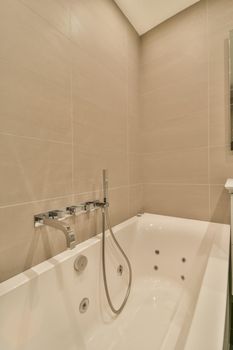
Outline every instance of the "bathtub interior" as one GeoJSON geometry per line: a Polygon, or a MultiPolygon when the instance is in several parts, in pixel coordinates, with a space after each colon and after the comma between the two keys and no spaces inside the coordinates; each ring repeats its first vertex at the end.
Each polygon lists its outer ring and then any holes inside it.
{"type": "MultiPolygon", "coordinates": [[[[123,313],[116,319],[111,315],[105,297],[102,279],[100,235],[79,245],[72,251],[67,251],[5,282],[0,285],[0,348],[6,350],[54,350],[95,350],[125,350],[133,347],[135,350],[143,348],[147,344],[147,349],[183,349],[190,330],[203,280],[216,236],[220,237],[228,228],[227,226],[198,221],[145,214],[140,218],[133,218],[113,229],[131,261],[133,270],[133,283],[130,298],[123,313]],[[73,268],[74,258],[83,253],[88,259],[87,269],[79,275],[73,268]],[[87,312],[80,315],[79,306],[82,298],[88,298],[90,302],[87,312]]],[[[111,296],[116,306],[122,301],[127,285],[127,265],[108,239],[107,250],[107,271],[111,296]],[[116,272],[120,263],[123,267],[123,276],[116,272]]],[[[226,242],[218,242],[222,256],[226,255],[226,242]]]]}

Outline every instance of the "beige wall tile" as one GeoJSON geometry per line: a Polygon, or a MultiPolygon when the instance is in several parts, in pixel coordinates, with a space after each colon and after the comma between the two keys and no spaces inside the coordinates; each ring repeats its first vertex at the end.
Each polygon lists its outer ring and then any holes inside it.
{"type": "Polygon", "coordinates": [[[67,36],[71,35],[70,34],[70,2],[66,0],[39,0],[41,1],[33,0],[21,0],[22,2],[34,11],[39,15],[45,19],[58,30],[67,36]]]}
{"type": "Polygon", "coordinates": [[[43,201],[4,207],[0,207],[0,221],[4,228],[1,232],[0,239],[0,282],[35,265],[53,256],[66,249],[66,243],[64,235],[60,231],[43,226],[35,229],[33,219],[34,215],[49,210],[60,209],[73,203],[73,200],[71,196],[67,196],[67,197],[55,200],[43,201]],[[17,229],[14,227],[17,221],[17,229]]]}
{"type": "Polygon", "coordinates": [[[113,187],[128,186],[128,171],[127,154],[118,152],[110,152],[94,153],[94,149],[92,153],[79,153],[77,148],[75,149],[74,166],[74,189],[76,193],[89,192],[94,192],[102,187],[102,169],[108,169],[110,181],[109,186],[113,187]]]}
{"type": "Polygon", "coordinates": [[[130,186],[129,191],[129,217],[134,216],[143,211],[142,194],[143,196],[143,185],[133,185],[135,186],[130,186]]]}
{"type": "Polygon", "coordinates": [[[207,2],[208,8],[207,6],[208,16],[209,32],[214,35],[219,33],[219,31],[223,31],[229,28],[233,28],[233,6],[231,1],[227,0],[208,0],[207,2]]]}
{"type": "Polygon", "coordinates": [[[73,114],[74,122],[74,134],[76,134],[74,141],[77,143],[76,136],[78,139],[78,128],[79,124],[99,128],[104,128],[104,130],[117,131],[125,131],[127,128],[126,112],[120,114],[119,111],[113,109],[110,111],[105,105],[101,106],[92,102],[79,97],[74,93],[75,97],[73,102],[74,110],[74,116],[73,114]]]}
{"type": "MultiPolygon", "coordinates": [[[[25,219],[18,229],[15,245],[10,246],[5,233],[0,236],[1,247],[0,278],[5,279],[65,249],[64,238],[53,230],[41,231],[35,238],[31,220],[33,210],[42,209],[41,202],[24,204],[20,203],[75,193],[75,200],[100,197],[102,188],[101,173],[102,168],[109,168],[111,211],[113,225],[137,213],[144,206],[146,211],[189,218],[228,222],[228,217],[223,214],[228,206],[228,197],[222,190],[222,185],[232,172],[232,156],[229,150],[228,115],[227,46],[228,30],[233,27],[233,6],[230,0],[203,0],[162,24],[139,39],[114,2],[106,0],[71,0],[27,1],[4,0],[0,6],[0,72],[2,78],[0,84],[0,151],[2,174],[1,205],[10,207],[0,209],[0,214],[7,232],[13,230],[10,222],[5,221],[17,214],[25,219]],[[143,168],[145,183],[142,188],[140,173],[143,168]],[[141,153],[151,153],[146,155],[141,164],[141,153]]],[[[101,221],[96,212],[89,217],[84,216],[74,220],[79,242],[100,231],[101,221]]],[[[49,201],[44,208],[54,209],[59,203],[49,201]]]]}
{"type": "Polygon", "coordinates": [[[30,242],[34,240],[36,241],[38,236],[42,235],[44,233],[48,238],[55,239],[58,235],[64,247],[65,244],[64,235],[60,232],[53,229],[49,230],[46,227],[34,228],[34,223],[33,219],[35,214],[38,214],[49,210],[60,209],[67,206],[72,204],[73,200],[72,196],[68,196],[63,198],[51,200],[45,200],[10,206],[0,207],[0,220],[4,228],[1,233],[0,238],[0,250],[10,249],[12,246],[17,245],[28,240],[30,242]],[[15,225],[16,221],[18,224],[17,229],[15,229],[15,225]],[[56,234],[53,237],[53,232],[56,234]]]}
{"type": "Polygon", "coordinates": [[[84,153],[93,152],[97,153],[108,152],[117,152],[126,153],[127,149],[127,130],[119,130],[111,128],[112,129],[106,128],[104,124],[100,125],[97,125],[94,123],[90,125],[78,123],[75,128],[76,133],[75,134],[75,144],[77,141],[79,151],[84,153]]]}
{"type": "Polygon", "coordinates": [[[40,17],[33,12],[19,1],[11,0],[5,0],[1,2],[0,21],[0,39],[1,43],[0,58],[11,62],[19,67],[23,67],[36,73],[47,80],[52,81],[57,84],[64,86],[69,85],[70,81],[70,44],[69,40],[52,27],[40,17]]]}
{"type": "Polygon", "coordinates": [[[142,147],[142,151],[145,153],[153,152],[154,150],[159,151],[172,150],[178,148],[182,149],[196,147],[208,147],[208,109],[204,109],[190,114],[191,115],[185,115],[180,117],[175,114],[169,119],[164,118],[160,118],[160,114],[154,113],[154,117],[152,120],[152,114],[148,119],[147,123],[143,123],[143,128],[141,129],[142,147]]]}
{"type": "Polygon", "coordinates": [[[142,111],[142,116],[143,120],[148,118],[147,123],[154,119],[155,115],[159,115],[166,119],[174,118],[174,114],[177,117],[182,117],[186,115],[192,115],[208,108],[208,84],[207,80],[199,84],[192,84],[189,80],[178,83],[179,85],[172,83],[167,83],[161,86],[161,85],[155,90],[148,94],[142,95],[141,105],[142,111]]]}
{"type": "Polygon", "coordinates": [[[121,12],[112,1],[104,0],[98,0],[94,2],[88,2],[84,0],[79,1],[71,0],[71,37],[72,41],[91,55],[95,61],[103,65],[115,75],[123,79],[124,79],[127,67],[126,42],[126,29],[127,27],[121,12]]]}
{"type": "Polygon", "coordinates": [[[210,188],[210,200],[211,218],[210,216],[211,221],[220,223],[229,224],[230,224],[230,196],[228,192],[224,187],[223,185],[219,186],[220,185],[211,185],[210,188]]]}
{"type": "Polygon", "coordinates": [[[140,115],[139,111],[137,114],[133,114],[129,113],[128,116],[128,150],[129,152],[140,153],[142,152],[142,128],[140,115]]]}
{"type": "Polygon", "coordinates": [[[1,161],[0,166],[2,175],[0,184],[1,188],[1,193],[0,206],[41,199],[51,198],[66,195],[72,193],[72,162],[70,150],[72,145],[13,136],[0,134],[0,157],[1,161]]]}
{"type": "Polygon", "coordinates": [[[197,184],[208,184],[208,148],[198,148],[196,149],[189,149],[169,151],[143,155],[142,165],[143,179],[143,183],[182,183],[186,184],[190,183],[197,184]]]}
{"type": "MultiPolygon", "coordinates": [[[[105,0],[88,1],[84,0],[50,0],[46,1],[4,0],[0,6],[0,102],[0,160],[2,177],[1,182],[0,219],[5,229],[0,236],[0,280],[4,280],[66,249],[64,236],[58,231],[44,227],[34,230],[33,215],[50,209],[59,209],[74,202],[101,197],[102,181],[101,176],[102,168],[109,168],[111,209],[113,225],[123,221],[130,216],[129,195],[130,160],[129,152],[139,151],[139,79],[140,41],[136,33],[113,1],[105,0]],[[60,201],[53,199],[44,202],[45,198],[66,197],[60,201]],[[17,231],[13,226],[16,220],[18,224],[17,231]]],[[[77,233],[77,241],[80,242],[101,231],[100,215],[92,213],[70,220],[77,233]]],[[[136,203],[132,205],[131,214],[140,206],[141,196],[138,196],[136,203]]],[[[135,168],[139,172],[138,164],[135,168]]]]}
{"type": "Polygon", "coordinates": [[[210,183],[213,184],[225,184],[227,178],[231,177],[233,172],[233,155],[231,151],[230,150],[229,146],[220,146],[218,147],[211,147],[210,150],[210,183]]]}
{"type": "MultiPolygon", "coordinates": [[[[172,83],[179,87],[181,81],[185,81],[187,86],[189,84],[191,85],[195,83],[197,85],[202,84],[204,80],[207,81],[208,64],[207,59],[207,49],[206,47],[199,53],[200,57],[197,57],[190,54],[190,56],[182,56],[180,52],[174,53],[174,55],[170,57],[162,57],[158,56],[158,58],[147,64],[141,65],[141,90],[145,93],[147,93],[157,89],[160,85],[165,85],[167,86],[172,83]]],[[[194,44],[193,46],[193,50],[197,50],[194,44]]]]}
{"type": "Polygon", "coordinates": [[[111,71],[107,70],[105,66],[97,61],[83,50],[78,48],[73,47],[72,53],[73,65],[73,91],[74,113],[75,115],[78,108],[75,102],[77,98],[81,98],[101,107],[107,108],[110,114],[112,110],[120,114],[125,114],[127,111],[127,79],[121,80],[117,75],[113,75],[111,71]]]}
{"type": "Polygon", "coordinates": [[[224,95],[221,91],[215,93],[210,95],[209,118],[210,118],[209,131],[210,142],[210,146],[230,145],[231,136],[230,133],[230,115],[229,96],[228,94],[224,95]]]}
{"type": "Polygon", "coordinates": [[[153,212],[159,211],[164,214],[192,217],[193,212],[187,213],[188,207],[184,205],[184,200],[197,202],[202,201],[201,208],[203,212],[195,213],[194,218],[208,217],[207,212],[211,206],[210,220],[222,222],[228,222],[228,214],[224,215],[228,200],[222,189],[227,177],[231,176],[233,163],[229,145],[230,139],[229,94],[228,63],[228,40],[229,30],[233,28],[233,2],[226,0],[203,0],[162,24],[142,37],[141,76],[142,144],[142,152],[149,153],[143,157],[143,167],[145,187],[148,195],[143,197],[143,203],[153,212]],[[189,198],[185,193],[185,184],[190,182],[206,184],[202,187],[194,186],[198,192],[199,199],[192,194],[189,198]],[[174,205],[173,196],[169,196],[167,188],[172,191],[177,192],[181,188],[181,199],[174,205]],[[188,155],[192,147],[198,147],[200,154],[195,153],[188,155]],[[174,182],[174,190],[170,185],[158,184],[160,182],[174,182]],[[208,186],[210,190],[210,204],[208,200],[208,186]],[[154,197],[149,191],[154,186],[154,197]]]}
{"type": "Polygon", "coordinates": [[[144,184],[143,197],[144,208],[145,212],[173,216],[189,218],[194,219],[205,220],[209,220],[209,185],[191,185],[161,184],[144,184]]]}
{"type": "Polygon", "coordinates": [[[205,46],[204,38],[205,40],[206,22],[206,6],[205,1],[200,1],[200,2],[182,12],[163,23],[153,30],[150,31],[142,37],[142,61],[145,63],[149,63],[159,56],[164,57],[165,61],[168,58],[174,57],[177,52],[181,55],[187,54],[186,56],[198,54],[199,56],[199,48],[205,46]]]}
{"type": "Polygon", "coordinates": [[[69,85],[59,85],[51,81],[45,79],[38,73],[15,65],[4,60],[0,60],[0,73],[1,77],[0,84],[0,132],[9,133],[22,136],[27,136],[39,138],[47,140],[53,140],[72,143],[72,132],[70,106],[70,89],[69,85]]]}
{"type": "Polygon", "coordinates": [[[141,37],[139,36],[134,28],[135,27],[129,26],[126,31],[126,44],[127,50],[128,64],[128,68],[130,68],[135,67],[138,71],[139,73],[139,67],[141,56],[141,37]]]}
{"type": "Polygon", "coordinates": [[[111,221],[111,223],[113,226],[123,221],[128,219],[130,217],[129,210],[129,187],[121,187],[123,188],[118,188],[110,190],[109,193],[109,197],[110,205],[109,210],[111,221]]]}
{"type": "MultiPolygon", "coordinates": [[[[96,211],[91,211],[82,215],[77,215],[74,220],[75,220],[75,229],[78,243],[84,241],[89,238],[90,238],[99,233],[102,232],[102,219],[101,210],[94,210],[96,211]]],[[[79,194],[74,196],[74,201],[76,204],[79,203],[86,202],[84,201],[102,200],[103,196],[102,189],[99,190],[99,191],[87,193],[79,194]]]]}
{"type": "Polygon", "coordinates": [[[143,157],[141,154],[135,153],[129,153],[128,158],[129,156],[129,181],[130,185],[141,184],[143,181],[142,172],[143,174],[143,157]]]}

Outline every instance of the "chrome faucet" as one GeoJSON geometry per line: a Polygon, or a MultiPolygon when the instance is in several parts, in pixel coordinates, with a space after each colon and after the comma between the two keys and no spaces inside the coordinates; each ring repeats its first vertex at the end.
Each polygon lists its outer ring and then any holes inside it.
{"type": "Polygon", "coordinates": [[[70,250],[71,249],[75,248],[76,244],[75,234],[74,232],[69,225],[62,221],[61,221],[57,219],[62,218],[62,211],[56,210],[55,211],[51,211],[46,213],[38,214],[34,216],[34,220],[35,226],[40,225],[46,225],[57,229],[62,231],[64,233],[66,240],[67,246],[70,250]]]}

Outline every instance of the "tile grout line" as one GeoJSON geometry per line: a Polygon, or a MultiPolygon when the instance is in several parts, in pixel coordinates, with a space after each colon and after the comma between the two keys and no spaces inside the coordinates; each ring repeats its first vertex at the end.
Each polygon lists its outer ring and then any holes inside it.
{"type": "MultiPolygon", "coordinates": [[[[93,195],[93,193],[99,193],[100,190],[101,192],[101,188],[100,188],[93,191],[79,192],[76,193],[76,192],[68,194],[63,196],[46,198],[42,199],[38,199],[29,201],[13,203],[13,204],[4,205],[0,205],[0,209],[10,208],[13,207],[26,205],[31,204],[38,204],[40,203],[65,199],[72,198],[73,201],[74,199],[74,197],[77,196],[86,195],[88,194],[93,195]]],[[[113,191],[121,189],[126,189],[130,187],[134,187],[142,184],[139,184],[141,183],[137,184],[134,184],[130,186],[126,185],[119,186],[113,187],[109,187],[109,191],[113,191]]]]}
{"type": "MultiPolygon", "coordinates": [[[[34,14],[47,23],[47,25],[57,32],[57,33],[61,35],[67,39],[70,40],[69,34],[68,36],[63,32],[61,31],[47,19],[32,8],[22,0],[18,0],[19,3],[23,6],[24,6],[34,14]]],[[[70,35],[70,32],[69,33],[70,35]]]]}
{"type": "Polygon", "coordinates": [[[54,140],[50,139],[34,137],[35,136],[30,136],[20,135],[12,133],[4,132],[0,131],[0,135],[3,136],[7,136],[12,137],[25,139],[30,140],[45,142],[55,143],[60,144],[66,145],[70,145],[73,143],[69,142],[66,142],[54,140]]]}
{"type": "Polygon", "coordinates": [[[129,63],[128,40],[127,34],[125,29],[126,51],[127,49],[127,68],[126,87],[126,95],[127,95],[126,99],[127,103],[126,110],[126,145],[127,161],[127,165],[128,169],[127,170],[128,178],[127,183],[128,181],[128,216],[131,211],[130,194],[130,182],[131,184],[130,178],[131,180],[130,171],[130,157],[129,148],[130,150],[129,144],[130,140],[129,133],[129,63]]]}
{"type": "MultiPolygon", "coordinates": [[[[70,71],[70,102],[71,124],[71,128],[72,148],[71,155],[72,159],[71,172],[72,192],[73,199],[74,201],[74,156],[75,158],[74,145],[75,142],[74,137],[74,115],[73,96],[73,60],[71,52],[71,46],[70,49],[70,58],[69,56],[70,62],[70,66],[71,64],[70,71]]],[[[71,7],[70,9],[71,4],[69,4],[69,34],[71,34],[71,7]]]]}
{"type": "Polygon", "coordinates": [[[209,183],[208,189],[208,193],[209,213],[209,218],[211,221],[211,193],[210,174],[210,52],[209,33],[209,15],[208,0],[206,0],[206,30],[207,50],[207,70],[208,68],[207,75],[207,96],[208,102],[207,100],[208,105],[207,114],[207,134],[208,150],[207,154],[208,170],[208,185],[209,183]]]}

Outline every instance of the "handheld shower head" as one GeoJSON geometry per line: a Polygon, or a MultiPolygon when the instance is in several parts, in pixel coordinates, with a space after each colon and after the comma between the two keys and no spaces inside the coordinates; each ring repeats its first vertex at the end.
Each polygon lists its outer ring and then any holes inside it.
{"type": "Polygon", "coordinates": [[[108,203],[108,171],[107,169],[103,169],[103,194],[105,204],[107,201],[108,203]]]}

